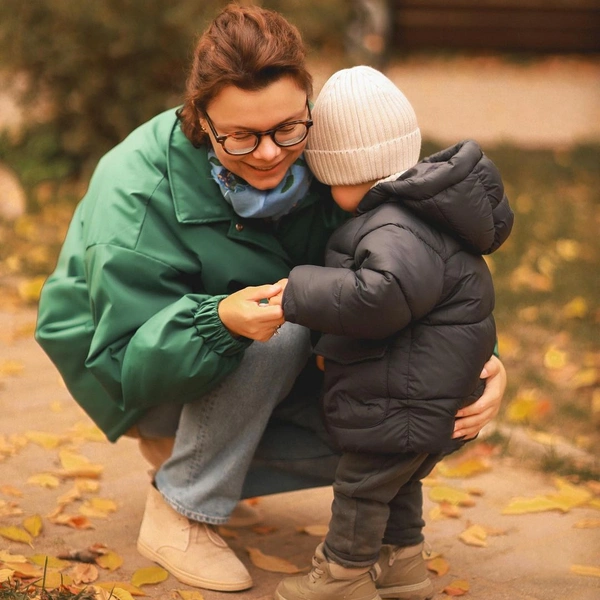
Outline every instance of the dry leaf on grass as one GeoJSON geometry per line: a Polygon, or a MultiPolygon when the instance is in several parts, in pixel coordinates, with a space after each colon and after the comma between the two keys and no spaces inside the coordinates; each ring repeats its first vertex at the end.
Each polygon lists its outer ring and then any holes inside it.
{"type": "Polygon", "coordinates": [[[94,587],[109,591],[113,589],[121,589],[126,591],[133,596],[146,596],[146,594],[142,589],[138,588],[127,582],[117,581],[104,581],[96,583],[94,587]]]}
{"type": "Polygon", "coordinates": [[[120,587],[115,587],[108,590],[98,585],[95,585],[94,588],[96,595],[97,600],[133,600],[132,594],[125,589],[120,587]]]}
{"type": "Polygon", "coordinates": [[[13,577],[14,573],[14,571],[10,569],[4,568],[0,568],[0,583],[7,581],[13,577]]]}
{"type": "Polygon", "coordinates": [[[259,568],[271,572],[293,574],[301,572],[301,570],[290,562],[282,558],[270,555],[267,555],[258,549],[253,547],[247,547],[246,549],[248,552],[251,560],[254,565],[259,568]]]}
{"type": "Polygon", "coordinates": [[[29,562],[42,567],[46,566],[53,569],[60,570],[64,569],[71,566],[71,563],[56,557],[42,554],[36,554],[28,557],[29,562]]]}
{"type": "Polygon", "coordinates": [[[99,575],[97,567],[91,564],[79,563],[70,568],[69,574],[76,585],[92,583],[97,580],[99,575]]]}

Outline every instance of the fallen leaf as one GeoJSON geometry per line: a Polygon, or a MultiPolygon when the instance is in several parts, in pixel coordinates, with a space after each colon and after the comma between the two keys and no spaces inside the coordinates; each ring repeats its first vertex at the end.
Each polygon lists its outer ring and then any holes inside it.
{"type": "Polygon", "coordinates": [[[329,526],[324,524],[320,525],[309,525],[296,528],[299,533],[303,533],[308,535],[316,537],[323,538],[328,534],[329,526]]]}
{"type": "Polygon", "coordinates": [[[562,350],[555,346],[550,346],[546,351],[544,355],[543,363],[546,368],[552,370],[556,370],[564,368],[568,363],[568,356],[566,352],[562,350]]]}
{"type": "Polygon", "coordinates": [[[575,507],[582,506],[592,499],[592,493],[585,488],[573,485],[561,478],[558,477],[553,480],[560,492],[556,494],[550,494],[547,496],[550,500],[554,500],[565,508],[565,511],[575,507]]]}
{"type": "Polygon", "coordinates": [[[0,550],[0,562],[24,563],[25,563],[29,560],[23,555],[13,555],[9,552],[0,550]]]}
{"type": "Polygon", "coordinates": [[[72,528],[80,530],[85,529],[93,529],[94,525],[90,522],[88,518],[82,515],[77,515],[59,514],[48,519],[53,523],[60,525],[64,525],[72,528]]]}
{"type": "Polygon", "coordinates": [[[63,450],[59,452],[59,458],[63,469],[57,473],[63,477],[77,477],[98,478],[102,473],[104,469],[103,465],[96,464],[92,464],[86,457],[67,450],[63,450]]]}
{"type": "Polygon", "coordinates": [[[565,305],[562,310],[564,316],[568,319],[579,319],[584,318],[587,314],[589,309],[587,301],[583,296],[577,296],[565,305]]]}
{"type": "Polygon", "coordinates": [[[579,370],[575,373],[569,382],[569,387],[572,389],[580,389],[586,387],[590,387],[596,385],[598,382],[598,370],[594,367],[590,367],[579,370]]]}
{"type": "Polygon", "coordinates": [[[98,569],[92,564],[79,563],[70,568],[69,574],[76,585],[92,583],[98,579],[98,569]]]}
{"type": "Polygon", "coordinates": [[[443,590],[444,593],[450,596],[460,596],[464,595],[469,591],[470,587],[468,582],[464,580],[454,580],[447,586],[443,590]]]}
{"type": "Polygon", "coordinates": [[[22,281],[18,284],[18,291],[19,295],[23,301],[34,303],[38,301],[40,296],[41,290],[46,279],[46,276],[38,276],[22,281]]]}
{"type": "Polygon", "coordinates": [[[579,565],[575,564],[570,566],[570,571],[576,574],[583,575],[587,576],[600,577],[600,567],[594,566],[579,565]]]}
{"type": "Polygon", "coordinates": [[[584,519],[575,523],[572,527],[579,529],[587,529],[596,528],[600,527],[600,519],[584,519]]]}
{"type": "Polygon", "coordinates": [[[79,479],[79,478],[75,480],[75,487],[82,493],[95,493],[99,490],[100,486],[99,482],[94,479],[79,479]]]}
{"type": "Polygon", "coordinates": [[[4,566],[13,570],[16,578],[35,578],[43,576],[43,570],[33,565],[26,563],[15,563],[5,562],[4,566]]]}
{"type": "Polygon", "coordinates": [[[433,559],[426,561],[426,565],[428,570],[434,572],[439,576],[443,576],[448,572],[450,567],[448,561],[442,557],[438,557],[433,559]]]}
{"type": "Polygon", "coordinates": [[[113,589],[121,589],[126,591],[133,596],[146,596],[146,593],[142,590],[138,588],[127,582],[115,581],[105,581],[96,583],[94,587],[103,589],[109,591],[113,589]]]}
{"type": "Polygon", "coordinates": [[[502,510],[501,514],[508,515],[515,515],[548,511],[557,510],[564,512],[569,511],[563,505],[556,501],[544,496],[530,498],[518,497],[511,500],[506,508],[502,510]]]}
{"type": "Polygon", "coordinates": [[[459,539],[464,543],[471,546],[482,547],[487,547],[487,534],[486,530],[482,527],[478,525],[472,525],[459,534],[459,539]]]}
{"type": "Polygon", "coordinates": [[[39,536],[42,530],[43,526],[42,517],[38,514],[26,518],[23,522],[23,526],[26,531],[31,534],[34,538],[39,536]]]}
{"type": "Polygon", "coordinates": [[[124,561],[122,557],[115,552],[110,551],[106,553],[99,556],[95,559],[96,564],[102,568],[111,571],[118,569],[122,565],[124,561]]]}
{"type": "Polygon", "coordinates": [[[454,478],[467,478],[490,470],[491,466],[489,462],[480,458],[474,458],[453,464],[449,464],[442,462],[438,465],[440,474],[445,477],[454,478]]]}
{"type": "Polygon", "coordinates": [[[14,571],[10,569],[5,568],[1,568],[0,571],[0,583],[10,580],[13,576],[14,575],[14,571]]]}
{"type": "Polygon", "coordinates": [[[32,537],[28,532],[21,528],[16,526],[10,526],[6,527],[0,527],[0,536],[15,542],[28,544],[33,547],[32,541],[33,541],[32,537]]]}
{"type": "Polygon", "coordinates": [[[24,366],[22,362],[15,360],[4,360],[0,362],[0,376],[12,376],[19,375],[24,371],[24,366]]]}
{"type": "Polygon", "coordinates": [[[182,600],[204,600],[204,596],[199,592],[198,591],[194,591],[176,590],[179,595],[181,596],[182,600]]]}
{"type": "Polygon", "coordinates": [[[10,496],[15,497],[23,497],[23,492],[19,489],[11,485],[3,485],[1,486],[0,487],[0,493],[10,496]]]}
{"type": "Polygon", "coordinates": [[[471,496],[465,491],[447,486],[435,486],[428,491],[429,498],[434,502],[446,502],[453,505],[456,505],[465,507],[474,506],[475,502],[471,496]]]}
{"type": "Polygon", "coordinates": [[[40,554],[28,557],[30,562],[39,566],[43,567],[46,565],[50,568],[61,570],[71,566],[71,563],[56,557],[40,554]]]}
{"type": "Polygon", "coordinates": [[[159,583],[166,580],[169,576],[169,573],[164,569],[155,565],[154,567],[146,567],[136,570],[131,578],[131,582],[135,587],[139,587],[143,585],[159,583]]]}
{"type": "Polygon", "coordinates": [[[20,508],[16,502],[6,502],[0,500],[0,517],[11,516],[19,516],[23,514],[23,510],[20,508]]]}
{"type": "Polygon", "coordinates": [[[258,549],[253,547],[247,547],[246,549],[248,552],[251,560],[254,565],[259,568],[271,572],[291,574],[299,573],[301,570],[290,562],[282,558],[270,555],[267,555],[258,549]]]}
{"type": "Polygon", "coordinates": [[[108,517],[108,514],[117,510],[117,505],[113,500],[95,497],[86,501],[80,506],[80,513],[89,516],[94,516],[104,518],[108,517]]]}
{"type": "Polygon", "coordinates": [[[46,449],[54,449],[64,443],[64,438],[56,434],[49,433],[38,431],[28,431],[24,434],[28,440],[46,449]]]}
{"type": "Polygon", "coordinates": [[[36,485],[47,488],[52,489],[57,488],[60,484],[60,480],[53,475],[46,473],[40,473],[42,474],[31,475],[27,480],[28,484],[36,485]]]}

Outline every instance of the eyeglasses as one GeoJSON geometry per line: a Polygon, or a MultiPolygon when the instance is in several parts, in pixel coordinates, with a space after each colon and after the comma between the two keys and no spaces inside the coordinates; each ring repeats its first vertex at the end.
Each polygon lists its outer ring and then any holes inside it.
{"type": "Polygon", "coordinates": [[[219,135],[216,130],[208,114],[204,113],[207,122],[215,139],[222,147],[225,152],[230,155],[238,156],[252,153],[259,145],[263,136],[268,135],[277,146],[284,148],[290,147],[300,143],[306,139],[310,128],[313,124],[309,103],[307,98],[306,105],[308,112],[308,119],[304,120],[297,120],[284,123],[272,129],[260,132],[250,131],[245,131],[235,132],[225,135],[219,135]]]}

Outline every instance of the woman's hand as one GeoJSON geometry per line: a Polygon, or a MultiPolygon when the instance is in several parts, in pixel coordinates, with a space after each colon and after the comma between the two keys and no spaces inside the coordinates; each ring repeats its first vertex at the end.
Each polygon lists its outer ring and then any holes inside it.
{"type": "Polygon", "coordinates": [[[507,380],[505,368],[502,363],[496,356],[492,356],[484,366],[480,377],[486,379],[486,385],[483,395],[474,403],[458,411],[456,417],[453,438],[473,439],[484,426],[490,422],[498,414],[505,389],[507,380]]]}
{"type": "Polygon", "coordinates": [[[228,296],[219,303],[218,310],[219,317],[230,333],[235,336],[243,336],[253,340],[263,342],[267,341],[273,336],[284,321],[282,307],[278,304],[271,304],[269,300],[282,293],[282,284],[277,284],[249,287],[243,289],[228,296]]]}

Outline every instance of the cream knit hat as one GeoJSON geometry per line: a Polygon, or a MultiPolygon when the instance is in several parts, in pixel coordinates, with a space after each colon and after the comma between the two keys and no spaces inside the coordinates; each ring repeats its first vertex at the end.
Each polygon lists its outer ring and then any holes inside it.
{"type": "Polygon", "coordinates": [[[408,100],[395,84],[380,72],[368,66],[358,66],[338,71],[328,79],[317,98],[312,112],[313,124],[304,154],[311,170],[320,181],[329,185],[351,185],[378,180],[411,168],[418,162],[421,144],[421,136],[414,110],[408,100]]]}

